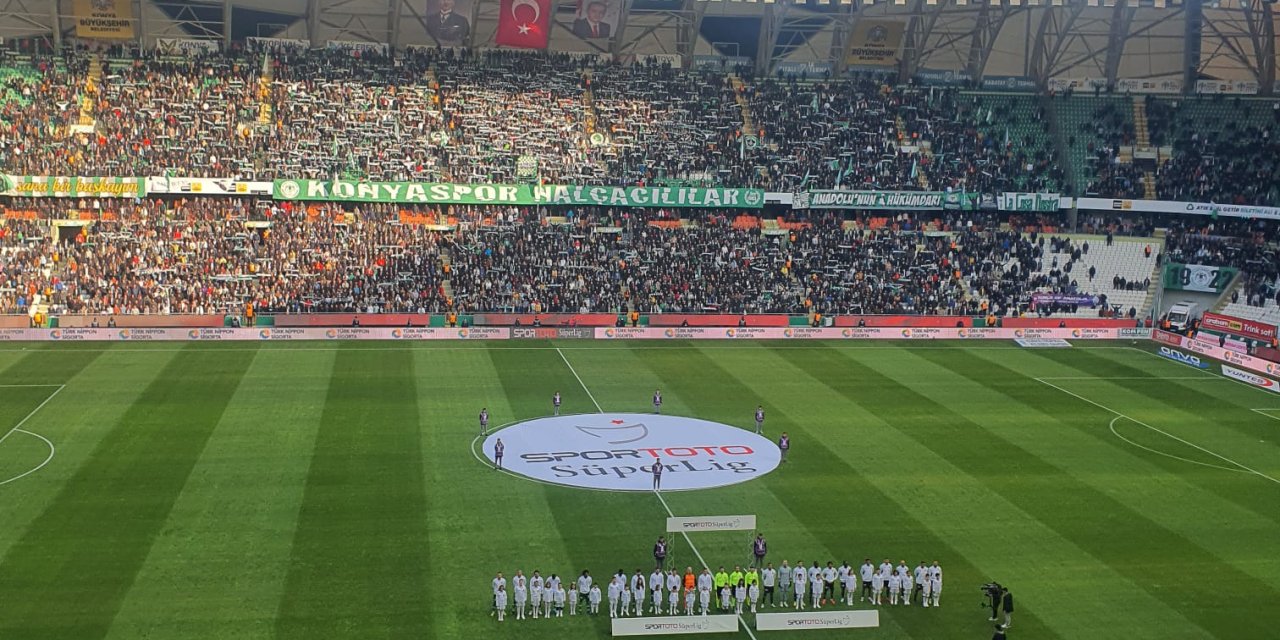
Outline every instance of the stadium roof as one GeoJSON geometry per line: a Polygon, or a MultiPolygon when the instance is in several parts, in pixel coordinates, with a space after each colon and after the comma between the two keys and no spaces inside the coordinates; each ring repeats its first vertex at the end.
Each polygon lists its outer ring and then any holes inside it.
{"type": "MultiPolygon", "coordinates": [[[[551,0],[556,5],[549,48],[559,51],[641,56],[664,56],[687,64],[698,56],[738,56],[765,73],[806,68],[815,73],[864,65],[897,71],[908,78],[922,72],[943,78],[1017,77],[1045,86],[1051,78],[1188,82],[1203,78],[1257,83],[1261,93],[1272,92],[1276,81],[1277,47],[1275,3],[1269,0],[1216,0],[1210,4],[1177,0],[1009,0],[985,2],[966,0],[810,0],[804,2],[731,0],[605,0],[612,27],[611,37],[596,39],[575,37],[572,26],[584,0],[551,0]],[[891,54],[870,60],[849,55],[875,37],[891,54]]],[[[76,36],[76,6],[97,3],[122,6],[132,38],[152,47],[162,38],[206,39],[224,44],[257,36],[296,38],[318,47],[332,41],[387,43],[397,48],[437,44],[425,25],[440,0],[222,0],[0,0],[0,38],[46,37],[55,40],[76,36]]],[[[462,46],[493,47],[500,0],[455,0],[456,10],[472,24],[462,46]]]]}

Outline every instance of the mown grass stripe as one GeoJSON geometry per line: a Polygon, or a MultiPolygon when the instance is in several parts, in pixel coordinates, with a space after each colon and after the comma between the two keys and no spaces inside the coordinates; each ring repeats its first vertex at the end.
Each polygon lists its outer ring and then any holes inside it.
{"type": "MultiPolygon", "coordinates": [[[[904,363],[920,356],[902,353],[891,363],[882,358],[868,364],[860,354],[845,354],[855,377],[878,375],[884,381],[876,388],[876,395],[894,405],[912,408],[904,415],[917,421],[910,435],[1002,495],[1108,566],[1199,628],[1196,633],[1209,633],[1235,623],[1248,607],[1247,603],[1210,590],[1198,592],[1206,606],[1187,606],[1193,590],[1185,590],[1187,566],[1215,566],[1215,571],[1252,585],[1254,579],[1222,564],[1194,544],[1082,482],[1030,452],[956,412],[908,383],[904,363]],[[1165,558],[1179,558],[1177,565],[1158,562],[1165,558]],[[1017,472],[1018,482],[1009,481],[1010,470],[1017,472]]],[[[970,358],[962,352],[957,357],[970,358]]]]}
{"type": "MultiPolygon", "coordinates": [[[[805,557],[805,563],[847,560],[856,567],[864,556],[874,554],[876,563],[888,555],[896,561],[905,558],[914,566],[924,555],[929,561],[946,557],[948,574],[958,578],[954,584],[964,584],[964,576],[977,576],[983,573],[917,517],[907,511],[865,476],[870,470],[853,465],[828,444],[827,432],[841,427],[828,421],[829,417],[815,419],[818,407],[784,409],[774,405],[766,420],[772,430],[788,430],[796,444],[786,466],[763,480],[813,538],[821,542],[823,549],[778,549],[780,557],[805,557]],[[857,534],[850,537],[850,524],[857,534]]],[[[748,417],[762,391],[741,381],[734,372],[742,367],[726,367],[707,353],[697,350],[680,353],[644,352],[642,359],[646,365],[679,388],[678,380],[697,380],[682,397],[701,417],[745,413],[748,417]]],[[[946,608],[937,612],[886,610],[881,624],[896,635],[917,638],[933,638],[940,619],[963,625],[962,618],[946,608]]],[[[1024,624],[1041,638],[1058,637],[1033,614],[1029,614],[1024,624]]],[[[808,358],[782,349],[778,355],[791,363],[808,358]]],[[[768,368],[766,375],[774,379],[780,371],[768,368]]]]}
{"type": "Polygon", "coordinates": [[[430,612],[425,590],[431,547],[425,520],[426,500],[413,357],[409,351],[377,352],[340,350],[337,354],[318,430],[292,545],[288,574],[275,628],[277,638],[310,638],[358,635],[367,638],[426,637],[430,612]]]}
{"type": "MultiPolygon", "coordinates": [[[[191,354],[171,361],[105,437],[45,511],[29,527],[21,540],[10,548],[0,568],[0,637],[83,640],[103,638],[193,467],[254,353],[244,352],[191,354]]],[[[51,358],[52,362],[82,361],[98,354],[68,351],[51,358]]]]}
{"type": "MultiPolygon", "coordinates": [[[[915,354],[958,376],[960,381],[937,394],[938,400],[971,418],[982,419],[988,429],[1061,468],[1176,535],[1176,541],[1186,541],[1240,573],[1229,575],[1214,574],[1206,581],[1221,582],[1224,589],[1248,588],[1247,584],[1237,584],[1241,573],[1257,582],[1251,587],[1274,593],[1274,588],[1264,585],[1270,574],[1257,562],[1280,556],[1280,539],[1250,533],[1274,527],[1277,522],[1225,501],[1185,480],[1184,474],[1201,473],[1201,468],[1184,464],[1169,474],[1135,459],[1145,452],[1124,443],[1085,414],[1082,419],[1069,402],[1045,396],[1044,389],[998,363],[975,359],[939,358],[932,354],[915,354]],[[982,406],[999,403],[1010,407],[994,416],[982,406]],[[1050,430],[1055,434],[1051,444],[1043,435],[1050,430]],[[1198,514],[1195,519],[1186,518],[1185,509],[1198,514]],[[1223,544],[1226,539],[1240,539],[1240,544],[1223,544]],[[970,399],[969,403],[955,401],[958,396],[970,399]]],[[[1251,478],[1244,476],[1236,479],[1242,484],[1251,478]]],[[[1080,402],[1064,393],[1061,398],[1080,402]]]]}
{"type": "MultiPolygon", "coordinates": [[[[1232,435],[1258,449],[1269,451],[1272,458],[1280,453],[1280,443],[1276,442],[1274,429],[1250,411],[1251,407],[1229,400],[1205,384],[1194,386],[1184,385],[1169,385],[1177,393],[1162,393],[1157,397],[1161,405],[1180,411],[1190,418],[1201,420],[1207,415],[1211,416],[1214,427],[1226,427],[1233,431],[1232,435]]],[[[1036,353],[1042,358],[1063,364],[1093,376],[1126,378],[1106,381],[1141,395],[1150,393],[1150,383],[1139,378],[1151,375],[1150,368],[1141,368],[1091,352],[1055,353],[1042,350],[1036,353]]],[[[1144,363],[1142,367],[1149,367],[1152,363],[1144,363]]],[[[1259,391],[1257,396],[1264,397],[1263,392],[1259,391]]]]}
{"type": "Polygon", "coordinates": [[[288,355],[260,350],[241,382],[170,513],[166,523],[115,620],[108,638],[162,637],[168,640],[203,640],[216,627],[219,637],[270,637],[286,577],[294,531],[314,441],[333,367],[335,353],[314,351],[288,355]]]}
{"type": "MultiPolygon", "coordinates": [[[[427,518],[433,548],[458,551],[436,554],[431,561],[431,579],[425,587],[432,607],[428,638],[482,638],[500,631],[529,640],[560,638],[567,632],[564,624],[535,627],[507,622],[503,629],[490,616],[490,579],[500,570],[510,578],[518,568],[528,576],[536,569],[563,574],[572,568],[570,553],[557,533],[557,522],[541,485],[503,474],[474,459],[470,445],[477,434],[477,415],[481,407],[487,407],[493,417],[493,428],[525,415],[513,409],[488,350],[417,352],[418,371],[448,371],[448,376],[418,376],[419,403],[422,415],[420,436],[426,462],[427,518]],[[444,577],[465,577],[461,581],[444,577]]],[[[575,400],[564,389],[566,406],[575,400]]],[[[537,376],[527,376],[530,384],[536,385],[537,376]]]]}
{"type": "MultiPolygon", "coordinates": [[[[587,569],[605,590],[610,576],[620,568],[631,574],[637,566],[637,560],[662,532],[666,514],[653,496],[646,493],[601,492],[549,485],[537,485],[554,524],[553,533],[561,542],[565,556],[545,559],[548,563],[540,567],[544,577],[553,572],[566,581],[575,579],[587,569]],[[635,521],[648,526],[598,526],[601,514],[633,514],[635,521]]],[[[596,413],[595,405],[556,350],[533,351],[489,350],[499,380],[517,419],[528,419],[552,414],[551,395],[558,389],[563,397],[562,413],[596,413]]],[[[606,617],[592,620],[591,624],[599,634],[608,635],[608,621],[606,617]]],[[[650,559],[638,564],[646,576],[654,566],[650,559]]],[[[590,375],[584,375],[584,382],[590,384],[590,375]]],[[[506,478],[510,482],[524,482],[515,478],[506,478]]]]}
{"type": "MultiPolygon", "coordinates": [[[[1185,387],[1168,385],[1159,381],[1129,381],[1132,387],[1117,387],[1110,380],[1053,381],[1090,399],[1094,396],[1108,400],[1104,405],[1174,434],[1218,453],[1247,464],[1245,457],[1258,453],[1253,442],[1226,447],[1215,421],[1189,409],[1167,406],[1163,399],[1183,394],[1185,387]]],[[[1280,521],[1280,511],[1277,507],[1274,486],[1251,486],[1256,483],[1273,484],[1261,478],[1242,484],[1236,474],[1205,468],[1187,469],[1194,465],[1154,454],[1142,453],[1143,459],[1174,473],[1228,501],[1243,507],[1265,518],[1280,521]]],[[[1050,375],[1087,376],[1091,369],[1075,360],[1046,357],[1040,352],[1028,352],[1017,358],[994,358],[984,352],[974,352],[974,358],[983,362],[998,362],[1023,375],[1046,375],[1046,363],[1052,367],[1050,375]]],[[[1064,410],[1076,417],[1091,416],[1082,428],[1102,429],[1116,416],[1110,412],[1046,386],[1061,397],[1053,401],[1066,401],[1064,410]]],[[[1186,446],[1137,425],[1128,425],[1130,429],[1180,447],[1186,446]]],[[[1255,412],[1238,407],[1233,410],[1265,424],[1269,421],[1255,412]]],[[[1224,465],[1221,460],[1200,453],[1196,459],[1224,465]]],[[[1232,383],[1209,381],[1201,384],[1221,386],[1232,383]]],[[[1131,447],[1117,439],[1117,446],[1131,447]]],[[[1113,438],[1108,429],[1104,437],[1113,438]]],[[[1255,467],[1265,472],[1267,466],[1255,467]]],[[[1273,463],[1269,471],[1277,471],[1273,463]]],[[[1275,440],[1274,434],[1265,439],[1275,440]]]]}

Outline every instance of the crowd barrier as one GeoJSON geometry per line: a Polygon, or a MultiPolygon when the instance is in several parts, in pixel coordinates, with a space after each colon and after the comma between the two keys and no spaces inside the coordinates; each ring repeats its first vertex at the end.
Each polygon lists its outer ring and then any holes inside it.
{"type": "Polygon", "coordinates": [[[467,328],[385,327],[313,328],[292,327],[250,328],[118,328],[0,329],[0,341],[221,341],[348,340],[496,340],[519,339],[653,339],[714,340],[737,339],[921,340],[944,339],[1073,339],[1094,340],[1150,338],[1151,330],[1138,328],[948,328],[899,327],[895,328],[801,328],[761,327],[725,328],[686,327],[598,328],[576,327],[471,327],[467,328]]]}

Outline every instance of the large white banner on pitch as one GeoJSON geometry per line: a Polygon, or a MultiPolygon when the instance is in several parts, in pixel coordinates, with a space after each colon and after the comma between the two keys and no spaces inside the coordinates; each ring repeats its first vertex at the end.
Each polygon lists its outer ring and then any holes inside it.
{"type": "Polygon", "coordinates": [[[739,628],[739,619],[733,615],[716,615],[712,616],[686,616],[627,618],[612,618],[612,636],[688,634],[711,633],[736,633],[739,628]]]}
{"type": "Polygon", "coordinates": [[[794,613],[761,613],[756,616],[756,630],[794,630],[848,628],[873,628],[879,626],[879,610],[859,610],[857,611],[841,611],[794,613]]]}
{"type": "Polygon", "coordinates": [[[673,517],[667,519],[667,532],[729,531],[737,531],[741,530],[752,531],[756,530],[756,515],[732,515],[730,516],[673,517]]]}

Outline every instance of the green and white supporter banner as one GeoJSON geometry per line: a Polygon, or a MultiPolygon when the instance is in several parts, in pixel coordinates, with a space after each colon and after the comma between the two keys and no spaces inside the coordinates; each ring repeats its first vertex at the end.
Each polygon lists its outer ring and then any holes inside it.
{"type": "Polygon", "coordinates": [[[278,200],[304,200],[430,204],[478,204],[605,206],[638,207],[761,208],[764,203],[764,191],[756,189],[674,187],[615,187],[555,185],[473,184],[299,180],[277,180],[274,184],[274,197],[278,200]]]}
{"type": "Polygon", "coordinates": [[[1002,192],[998,198],[998,209],[1002,211],[1029,212],[1057,212],[1060,208],[1060,195],[1055,193],[1030,193],[1002,192]]]}
{"type": "Polygon", "coordinates": [[[932,210],[955,209],[973,210],[979,208],[982,202],[982,195],[977,193],[929,191],[865,191],[816,190],[795,194],[792,205],[794,209],[820,208],[831,209],[896,210],[932,210]]]}
{"type": "Polygon", "coordinates": [[[1164,279],[1164,286],[1168,289],[1212,293],[1222,293],[1238,272],[1236,268],[1171,263],[1165,266],[1164,279]]]}
{"type": "Polygon", "coordinates": [[[0,195],[15,197],[121,198],[136,197],[143,197],[147,195],[146,178],[136,177],[75,177],[53,176],[25,176],[0,174],[0,195]]]}

